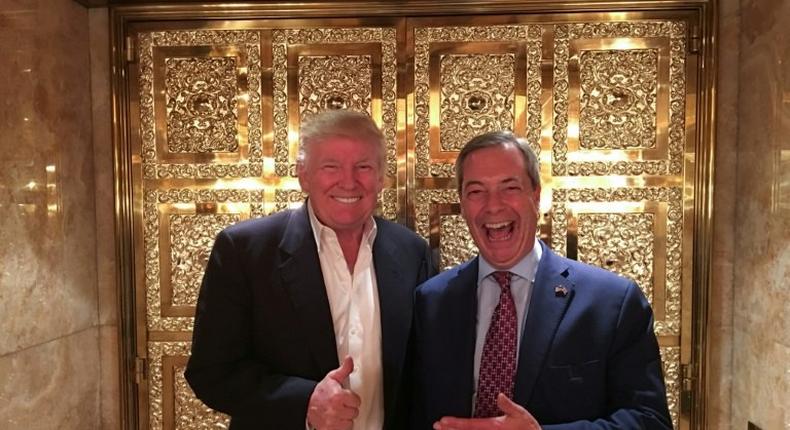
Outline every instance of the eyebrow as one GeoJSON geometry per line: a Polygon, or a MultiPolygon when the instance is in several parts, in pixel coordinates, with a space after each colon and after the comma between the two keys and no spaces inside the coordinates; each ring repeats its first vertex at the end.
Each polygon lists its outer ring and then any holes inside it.
{"type": "MultiPolygon", "coordinates": [[[[497,184],[504,184],[513,182],[520,183],[519,179],[516,177],[511,177],[513,176],[502,179],[501,181],[497,182],[497,184]]],[[[480,180],[472,180],[463,183],[463,187],[474,185],[484,185],[484,182],[480,180]]]]}

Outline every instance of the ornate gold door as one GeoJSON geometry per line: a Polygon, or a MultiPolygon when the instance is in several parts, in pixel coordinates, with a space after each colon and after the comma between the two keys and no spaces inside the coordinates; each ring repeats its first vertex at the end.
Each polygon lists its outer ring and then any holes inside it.
{"type": "Polygon", "coordinates": [[[541,236],[556,252],[636,279],[653,306],[675,428],[696,428],[701,421],[699,368],[702,337],[692,322],[701,319],[694,301],[706,288],[708,230],[699,221],[709,212],[707,170],[698,160],[710,159],[709,135],[698,124],[708,120],[706,77],[700,45],[709,11],[703,6],[654,11],[628,10],[586,11],[517,9],[498,2],[468,2],[477,15],[427,16],[448,10],[420,7],[414,1],[396,10],[383,5],[357,5],[367,18],[341,18],[338,9],[304,8],[301,20],[271,5],[254,8],[126,7],[114,9],[118,73],[115,78],[117,171],[120,254],[128,264],[121,273],[126,365],[124,392],[128,428],[171,429],[223,428],[228,418],[209,410],[195,398],[182,376],[189,350],[195,303],[202,273],[215,235],[224,227],[246,218],[264,216],[303,201],[293,171],[300,123],[322,109],[348,108],[370,113],[387,138],[387,179],[380,203],[380,215],[410,225],[437,250],[442,269],[463,262],[477,251],[459,214],[458,196],[454,189],[452,163],[464,142],[478,133],[506,128],[524,136],[540,156],[543,180],[541,236]]]}

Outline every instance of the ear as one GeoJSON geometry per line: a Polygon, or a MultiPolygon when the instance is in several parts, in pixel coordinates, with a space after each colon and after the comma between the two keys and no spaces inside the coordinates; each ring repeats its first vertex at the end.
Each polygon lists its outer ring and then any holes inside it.
{"type": "Polygon", "coordinates": [[[534,202],[535,206],[539,208],[540,204],[541,188],[542,187],[538,186],[534,188],[532,198],[534,202]]]}
{"type": "Polygon", "coordinates": [[[300,187],[302,191],[309,194],[309,177],[307,169],[303,161],[298,161],[296,167],[297,176],[300,187]]]}

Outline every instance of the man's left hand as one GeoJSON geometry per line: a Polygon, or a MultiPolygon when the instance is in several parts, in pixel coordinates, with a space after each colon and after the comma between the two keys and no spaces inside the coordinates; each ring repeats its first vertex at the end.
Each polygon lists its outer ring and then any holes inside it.
{"type": "Polygon", "coordinates": [[[497,404],[500,410],[504,412],[502,416],[490,418],[467,418],[445,417],[433,424],[434,430],[540,430],[540,426],[535,418],[525,409],[508,398],[508,397],[501,393],[497,396],[497,404]]]}

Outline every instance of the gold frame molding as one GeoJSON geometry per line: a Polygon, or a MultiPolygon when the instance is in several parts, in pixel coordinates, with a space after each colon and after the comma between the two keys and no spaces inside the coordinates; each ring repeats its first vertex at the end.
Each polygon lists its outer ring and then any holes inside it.
{"type": "MultiPolygon", "coordinates": [[[[440,2],[429,0],[406,0],[395,3],[382,0],[369,1],[321,2],[299,0],[294,2],[277,1],[262,3],[206,3],[110,6],[111,43],[111,82],[113,130],[115,222],[119,324],[119,361],[121,429],[148,428],[139,420],[141,404],[135,384],[142,382],[145,371],[135,354],[143,346],[136,335],[138,325],[146,322],[136,321],[136,311],[144,298],[135,294],[135,262],[144,257],[135,254],[135,208],[133,203],[135,175],[132,142],[140,138],[131,131],[130,122],[136,108],[130,105],[130,61],[134,58],[127,37],[130,27],[143,22],[201,20],[208,21],[256,19],[333,18],[353,19],[359,17],[378,19],[434,16],[540,14],[561,21],[576,13],[675,12],[696,18],[690,30],[689,49],[698,54],[696,82],[696,112],[691,112],[698,121],[687,128],[687,141],[695,142],[695,160],[683,159],[684,168],[692,166],[694,194],[692,221],[693,231],[684,230],[685,239],[693,242],[692,262],[684,267],[683,276],[691,280],[691,297],[683,297],[683,324],[691,327],[691,336],[680,346],[691,355],[682,376],[684,391],[692,394],[681,399],[681,413],[689,428],[706,429],[708,409],[705,400],[712,389],[706,372],[709,344],[709,299],[712,264],[715,127],[717,22],[718,0],[652,0],[638,1],[612,0],[608,1],[586,0],[563,2],[556,0],[459,0],[440,2]]],[[[398,183],[412,187],[416,184],[406,184],[405,159],[397,159],[398,183]]],[[[398,110],[403,107],[401,97],[415,90],[407,87],[398,91],[398,110]]],[[[397,192],[399,201],[407,200],[399,185],[397,192]]]]}

